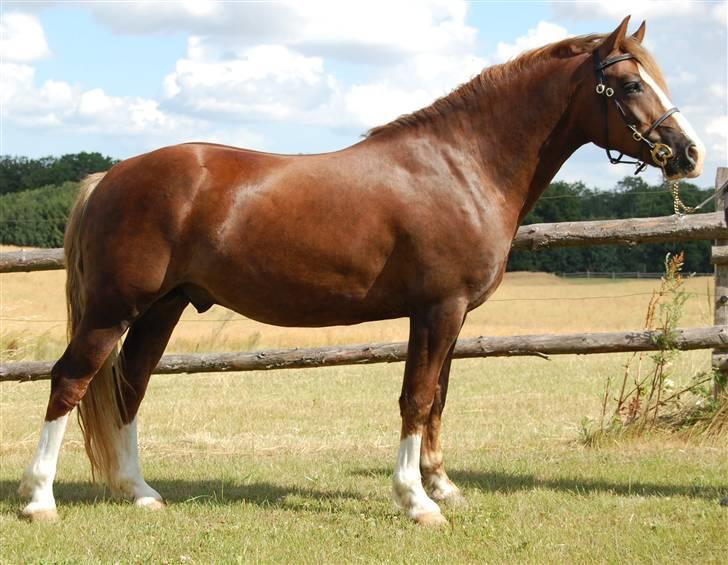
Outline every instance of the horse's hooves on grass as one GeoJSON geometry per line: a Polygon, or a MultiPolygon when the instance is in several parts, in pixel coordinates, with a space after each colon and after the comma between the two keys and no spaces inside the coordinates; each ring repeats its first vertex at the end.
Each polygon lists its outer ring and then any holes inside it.
{"type": "Polygon", "coordinates": [[[419,515],[415,519],[415,521],[418,525],[426,527],[439,527],[446,526],[448,523],[447,519],[439,512],[430,512],[419,515]]]}
{"type": "Polygon", "coordinates": [[[166,506],[164,502],[152,497],[143,497],[135,500],[134,504],[138,507],[154,511],[160,510],[165,508],[166,506]]]}
{"type": "Polygon", "coordinates": [[[45,509],[32,511],[28,511],[24,509],[19,512],[19,518],[33,522],[53,522],[58,521],[59,517],[56,508],[51,508],[49,509],[45,509]]]}

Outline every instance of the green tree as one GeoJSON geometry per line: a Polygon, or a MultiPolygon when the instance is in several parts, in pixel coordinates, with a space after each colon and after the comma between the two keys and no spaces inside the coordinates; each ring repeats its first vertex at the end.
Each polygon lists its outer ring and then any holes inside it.
{"type": "MultiPolygon", "coordinates": [[[[673,214],[672,196],[664,185],[651,186],[639,177],[626,177],[618,183],[612,191],[597,191],[586,188],[581,182],[573,183],[558,182],[551,185],[524,220],[523,224],[583,220],[593,220],[664,216],[673,214]]],[[[521,270],[555,272],[611,271],[634,272],[662,272],[665,254],[669,251],[674,254],[681,250],[685,251],[685,272],[708,272],[712,269],[709,260],[710,242],[706,241],[649,244],[628,248],[620,246],[598,246],[579,248],[560,248],[535,251],[514,251],[509,258],[508,270],[521,270]]],[[[700,189],[695,185],[683,182],[680,191],[682,199],[687,206],[694,206],[712,194],[712,189],[700,189]]]]}
{"type": "Polygon", "coordinates": [[[38,247],[61,247],[68,214],[78,192],[79,182],[67,182],[59,186],[52,185],[36,189],[0,195],[0,243],[38,247]]]}
{"type": "Polygon", "coordinates": [[[5,194],[52,185],[59,185],[68,181],[79,181],[90,173],[105,171],[112,167],[117,161],[107,156],[96,153],[81,152],[74,154],[67,154],[60,157],[45,157],[37,159],[30,159],[26,157],[15,157],[7,155],[0,157],[0,194],[5,194]]]}

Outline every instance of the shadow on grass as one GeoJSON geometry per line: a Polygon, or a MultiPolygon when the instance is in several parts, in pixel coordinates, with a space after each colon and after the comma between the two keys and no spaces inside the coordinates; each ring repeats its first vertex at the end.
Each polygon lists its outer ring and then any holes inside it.
{"type": "MultiPolygon", "coordinates": [[[[294,510],[308,510],[329,512],[333,509],[340,510],[345,502],[362,498],[359,494],[349,490],[324,489],[320,490],[292,485],[282,485],[265,482],[242,484],[227,480],[156,480],[149,483],[161,493],[168,504],[193,504],[219,506],[246,503],[258,506],[294,510]]],[[[114,503],[118,499],[112,498],[103,486],[89,482],[66,482],[60,481],[54,484],[54,494],[59,505],[67,506],[87,506],[97,502],[114,503]]],[[[17,493],[18,481],[0,481],[0,501],[13,507],[19,507],[23,504],[17,493]]],[[[125,500],[117,502],[122,504],[126,504],[125,500]]]]}
{"type": "MultiPolygon", "coordinates": [[[[674,496],[718,500],[728,494],[728,483],[723,485],[660,484],[638,481],[626,483],[586,477],[561,477],[545,478],[527,474],[510,473],[495,471],[476,471],[448,470],[449,477],[459,486],[493,493],[508,494],[530,490],[543,489],[571,493],[579,495],[588,495],[596,493],[607,493],[619,496],[653,496],[657,497],[674,496]]],[[[390,479],[393,470],[386,468],[353,470],[354,475],[369,476],[379,476],[383,479],[390,479]]]]}

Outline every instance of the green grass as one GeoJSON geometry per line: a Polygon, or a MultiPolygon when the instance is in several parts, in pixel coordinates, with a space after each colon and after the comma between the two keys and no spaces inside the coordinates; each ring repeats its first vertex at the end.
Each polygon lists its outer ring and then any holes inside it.
{"type": "MultiPolygon", "coordinates": [[[[165,496],[170,506],[157,514],[106,497],[102,488],[91,484],[78,430],[71,425],[62,451],[55,491],[61,519],[57,524],[25,523],[15,517],[22,503],[14,493],[22,470],[34,451],[47,395],[48,383],[1,385],[0,558],[3,562],[233,562],[238,561],[337,562],[678,562],[725,563],[728,509],[718,506],[718,498],[728,495],[728,444],[723,443],[690,444],[677,437],[655,436],[589,449],[578,444],[580,418],[597,415],[606,374],[620,374],[626,355],[537,359],[458,360],[454,366],[443,431],[446,461],[451,477],[463,490],[469,505],[445,511],[451,526],[437,531],[421,529],[395,513],[390,502],[390,477],[398,445],[399,421],[397,404],[402,364],[222,375],[154,377],[140,415],[141,456],[146,479],[165,496]]],[[[680,379],[707,368],[710,356],[705,352],[681,354],[673,371],[680,379]]]]}

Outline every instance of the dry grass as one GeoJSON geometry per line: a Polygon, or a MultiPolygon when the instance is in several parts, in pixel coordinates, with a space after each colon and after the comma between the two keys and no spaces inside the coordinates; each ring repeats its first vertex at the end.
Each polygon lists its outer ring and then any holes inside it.
{"type": "MultiPolygon", "coordinates": [[[[146,477],[171,503],[163,513],[148,513],[105,498],[102,488],[92,486],[78,428],[71,425],[61,458],[56,489],[62,521],[55,525],[26,524],[14,517],[21,504],[14,492],[24,465],[32,455],[47,396],[48,383],[0,385],[0,559],[4,562],[203,562],[257,561],[274,562],[634,562],[721,563],[725,557],[727,508],[718,507],[717,499],[728,494],[728,447],[722,439],[698,444],[670,436],[654,436],[587,449],[578,444],[581,417],[598,417],[606,375],[620,375],[627,354],[535,359],[461,360],[454,365],[443,431],[448,467],[470,502],[466,508],[445,511],[453,527],[436,532],[422,531],[395,514],[389,501],[389,477],[397,450],[399,423],[397,405],[402,364],[249,373],[154,377],[140,415],[141,453],[146,477]]],[[[464,335],[610,330],[639,328],[655,281],[572,281],[541,274],[512,274],[489,303],[471,315],[464,335]],[[572,300],[588,296],[612,296],[608,299],[572,300]]],[[[172,350],[227,348],[253,343],[257,348],[406,339],[406,324],[401,321],[319,330],[291,330],[264,326],[235,316],[225,323],[190,320],[219,320],[227,314],[218,308],[202,316],[188,311],[173,338],[172,350]]],[[[22,357],[46,357],[63,342],[63,272],[2,276],[2,317],[57,319],[54,323],[4,322],[1,334],[29,344],[22,357]]],[[[710,365],[707,352],[689,352],[675,360],[675,379],[684,380],[710,365]]],[[[687,302],[684,326],[710,324],[709,299],[702,295],[687,302]]],[[[689,290],[706,295],[709,280],[690,280],[689,290]]]]}
{"type": "MultiPolygon", "coordinates": [[[[561,279],[553,275],[537,273],[509,273],[498,290],[487,303],[470,314],[461,335],[465,337],[535,333],[630,330],[640,327],[656,281],[644,280],[587,280],[561,279]]],[[[168,352],[222,351],[407,340],[407,320],[396,320],[343,327],[313,329],[266,326],[216,306],[201,316],[189,306],[169,343],[168,352]]],[[[59,356],[65,346],[65,307],[63,289],[66,274],[62,271],[2,275],[0,279],[0,317],[3,321],[0,330],[0,351],[5,359],[49,359],[59,356]]],[[[687,282],[687,291],[696,294],[686,311],[683,323],[685,327],[711,325],[712,317],[712,279],[695,277],[687,282]]]]}

